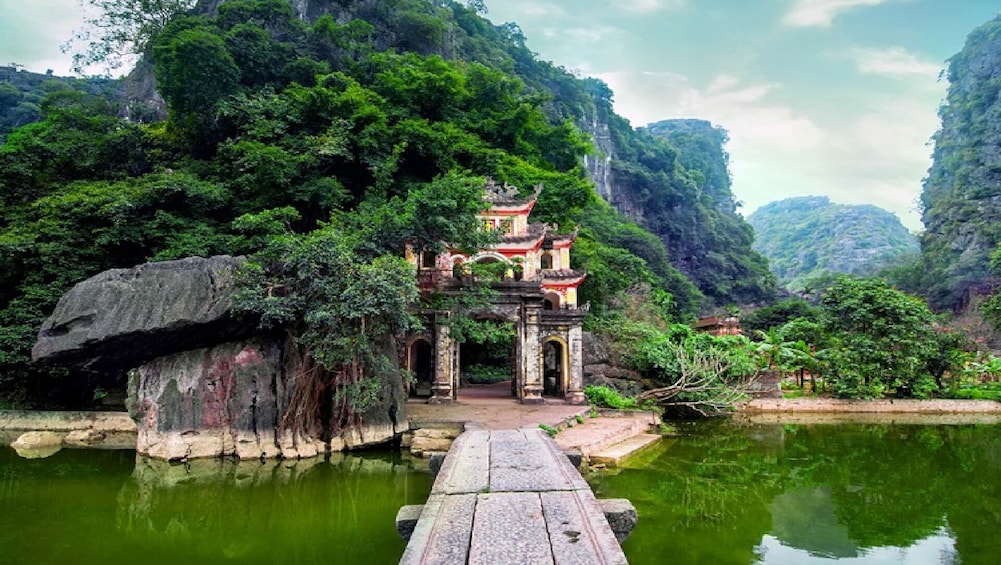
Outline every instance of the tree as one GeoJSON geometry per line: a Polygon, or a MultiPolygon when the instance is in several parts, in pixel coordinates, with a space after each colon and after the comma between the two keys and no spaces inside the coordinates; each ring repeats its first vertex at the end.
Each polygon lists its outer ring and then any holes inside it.
{"type": "Polygon", "coordinates": [[[766,331],[756,330],[756,334],[760,341],[755,344],[755,351],[760,355],[763,366],[767,369],[777,369],[781,378],[786,370],[794,370],[800,366],[803,349],[799,347],[796,341],[788,340],[784,334],[778,329],[773,327],[766,331]]]}
{"type": "Polygon", "coordinates": [[[694,332],[690,327],[680,324],[672,325],[665,333],[645,324],[635,324],[622,329],[633,339],[633,347],[627,356],[635,367],[653,382],[652,387],[638,396],[638,400],[652,400],[667,408],[685,408],[703,416],[717,415],[732,412],[737,402],[746,399],[747,391],[756,379],[757,367],[750,342],[743,336],[717,336],[694,332]]]}
{"type": "MultiPolygon", "coordinates": [[[[997,330],[1001,331],[1001,292],[995,291],[991,295],[980,307],[983,318],[997,330]]],[[[991,256],[990,263],[990,271],[995,276],[1001,276],[1001,244],[994,251],[991,256]]]]}
{"type": "Polygon", "coordinates": [[[673,358],[671,370],[662,372],[661,381],[666,383],[643,392],[636,399],[640,401],[653,400],[664,407],[689,409],[703,416],[713,416],[733,412],[737,403],[747,398],[747,391],[754,381],[755,372],[749,369],[747,356],[740,351],[741,346],[746,349],[746,343],[736,343],[731,340],[720,338],[696,345],[697,338],[680,343],[665,339],[660,345],[663,353],[673,358]]]}
{"type": "Polygon", "coordinates": [[[85,27],[75,31],[72,38],[61,47],[64,53],[73,52],[73,72],[83,75],[85,68],[103,63],[109,70],[120,68],[129,58],[147,53],[155,39],[173,17],[190,9],[196,4],[196,0],[84,0],[84,4],[88,11],[84,18],[85,27]]]}
{"type": "Polygon", "coordinates": [[[361,416],[372,404],[392,393],[390,388],[403,381],[391,345],[393,336],[410,329],[418,323],[411,315],[411,306],[417,301],[418,291],[412,268],[404,258],[388,255],[368,258],[353,247],[354,238],[332,225],[326,225],[306,235],[288,234],[272,238],[264,249],[254,255],[240,272],[239,289],[234,298],[235,308],[259,316],[261,328],[284,331],[300,360],[291,378],[291,400],[279,429],[294,435],[311,435],[323,427],[324,407],[331,406],[329,420],[335,433],[359,424],[361,416]]]}
{"type": "Polygon", "coordinates": [[[823,355],[826,350],[829,337],[824,331],[822,324],[815,319],[819,314],[813,318],[802,317],[791,320],[781,327],[779,332],[786,340],[793,343],[793,348],[799,352],[790,364],[788,369],[798,371],[800,389],[804,387],[805,374],[809,373],[811,379],[813,392],[817,392],[818,379],[822,374],[823,367],[819,357],[823,355]]]}
{"type": "Polygon", "coordinates": [[[765,307],[759,308],[741,318],[741,327],[748,332],[768,331],[772,328],[778,328],[792,320],[798,318],[816,319],[820,314],[818,310],[808,304],[805,300],[798,298],[790,298],[765,307]]]}
{"type": "Polygon", "coordinates": [[[484,1],[485,0],[466,0],[465,4],[469,9],[473,10],[478,14],[488,14],[488,9],[484,1]]]}
{"type": "Polygon", "coordinates": [[[190,116],[207,114],[220,100],[237,91],[240,71],[221,38],[207,29],[196,27],[186,29],[182,27],[177,33],[165,33],[157,42],[153,49],[153,57],[160,91],[178,121],[190,116]]]}
{"type": "Polygon", "coordinates": [[[844,397],[876,398],[890,391],[903,396],[925,396],[936,388],[928,365],[936,353],[934,316],[924,302],[894,289],[884,280],[841,277],[830,287],[821,300],[824,311],[824,330],[832,336],[833,343],[828,356],[828,374],[835,393],[844,397]]]}

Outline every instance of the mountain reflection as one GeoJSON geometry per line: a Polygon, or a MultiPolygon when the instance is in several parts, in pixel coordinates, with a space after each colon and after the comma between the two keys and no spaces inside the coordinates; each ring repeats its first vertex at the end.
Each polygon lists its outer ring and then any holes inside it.
{"type": "Polygon", "coordinates": [[[631,564],[661,563],[669,557],[672,563],[800,563],[842,561],[848,563],[994,563],[1001,550],[1001,457],[1001,425],[885,425],[877,424],[787,425],[722,422],[702,422],[682,425],[682,437],[660,450],[629,461],[629,468],[591,477],[599,496],[631,498],[640,514],[640,521],[624,548],[631,564]]]}

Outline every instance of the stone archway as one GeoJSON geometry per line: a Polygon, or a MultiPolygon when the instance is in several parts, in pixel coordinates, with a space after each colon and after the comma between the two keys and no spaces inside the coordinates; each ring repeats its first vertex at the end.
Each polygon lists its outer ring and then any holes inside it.
{"type": "Polygon", "coordinates": [[[493,326],[492,330],[483,333],[490,339],[467,338],[458,348],[458,358],[459,378],[456,387],[458,396],[462,397],[464,393],[485,394],[484,389],[492,388],[498,391],[504,391],[492,386],[510,380],[510,393],[504,396],[515,396],[517,338],[518,320],[510,320],[494,315],[481,315],[475,317],[478,324],[493,326]]]}
{"type": "Polygon", "coordinates": [[[569,374],[568,370],[569,364],[568,348],[561,338],[551,337],[543,342],[542,353],[542,375],[543,387],[542,396],[547,397],[557,397],[562,398],[566,395],[569,374]]]}
{"type": "Polygon", "coordinates": [[[407,349],[407,369],[414,376],[409,388],[409,396],[416,397],[429,398],[432,394],[432,385],[434,381],[434,349],[427,337],[418,337],[411,342],[407,349]]]}

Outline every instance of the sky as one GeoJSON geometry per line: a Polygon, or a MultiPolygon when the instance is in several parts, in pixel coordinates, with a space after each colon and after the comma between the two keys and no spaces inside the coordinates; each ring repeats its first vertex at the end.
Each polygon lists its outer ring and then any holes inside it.
{"type": "Polygon", "coordinates": [[[998,0],[487,0],[488,16],[495,23],[515,21],[527,38],[527,46],[542,58],[585,76],[600,78],[613,89],[615,110],[637,127],[669,118],[702,118],[728,130],[732,188],[745,216],[764,203],[793,196],[824,195],[841,204],[874,204],[896,213],[911,231],[921,230],[917,198],[931,162],[930,138],[939,126],[938,109],[945,98],[948,83],[938,78],[948,58],[960,51],[969,32],[1001,12],[998,0]]]}
{"type": "MultiPolygon", "coordinates": [[[[613,89],[615,110],[637,127],[669,118],[703,118],[727,130],[734,193],[746,215],[765,203],[792,196],[825,195],[838,204],[874,204],[896,213],[910,230],[921,231],[918,197],[931,160],[930,138],[939,126],[937,110],[945,98],[947,82],[938,78],[948,58],[960,51],[968,33],[1001,12],[999,0],[485,0],[493,23],[517,22],[527,39],[527,46],[540,56],[577,74],[602,79],[613,89]]],[[[70,58],[58,49],[83,24],[79,0],[0,0],[0,64],[17,63],[32,71],[69,75],[70,58]]]]}

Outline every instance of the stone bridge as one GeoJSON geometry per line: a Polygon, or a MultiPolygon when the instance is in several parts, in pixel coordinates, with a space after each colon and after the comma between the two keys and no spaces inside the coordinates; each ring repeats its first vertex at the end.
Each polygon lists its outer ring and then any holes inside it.
{"type": "Polygon", "coordinates": [[[626,499],[598,501],[581,475],[552,439],[538,429],[515,430],[470,430],[458,437],[445,457],[426,504],[401,508],[396,526],[409,542],[400,564],[490,564],[495,563],[622,564],[627,562],[619,544],[628,535],[636,521],[636,511],[626,499]]]}

